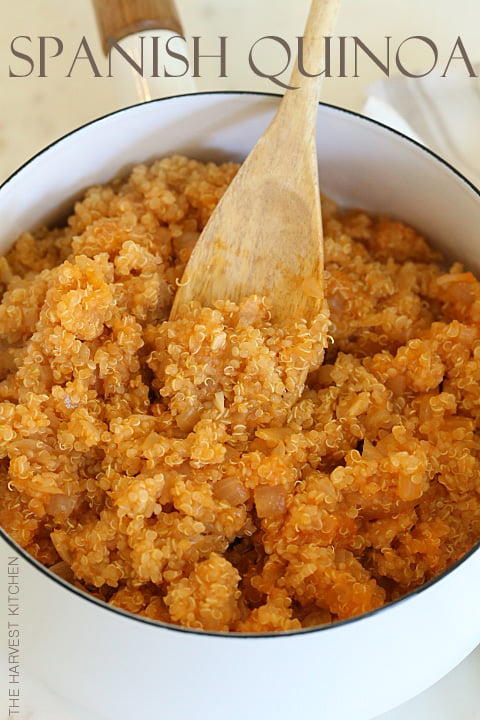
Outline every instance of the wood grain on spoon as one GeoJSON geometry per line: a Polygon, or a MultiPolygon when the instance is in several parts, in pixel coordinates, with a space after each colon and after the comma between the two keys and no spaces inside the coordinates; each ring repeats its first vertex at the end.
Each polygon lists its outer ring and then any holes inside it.
{"type": "MultiPolygon", "coordinates": [[[[176,294],[170,316],[174,318],[182,304],[195,300],[210,308],[217,300],[239,301],[250,294],[267,295],[272,303],[272,317],[276,322],[298,317],[309,320],[316,316],[323,304],[323,243],[315,135],[320,77],[308,77],[300,73],[297,63],[289,84],[299,89],[286,91],[274,119],[245,161],[210,218],[193,251],[176,294]]],[[[338,0],[313,0],[305,29],[303,63],[305,70],[313,75],[320,72],[324,45],[323,37],[331,33],[337,13],[338,0]]]]}
{"type": "Polygon", "coordinates": [[[104,45],[104,49],[108,52],[108,38],[118,41],[131,34],[147,30],[169,29],[181,35],[183,34],[181,23],[173,0],[93,0],[93,3],[104,45]]]}

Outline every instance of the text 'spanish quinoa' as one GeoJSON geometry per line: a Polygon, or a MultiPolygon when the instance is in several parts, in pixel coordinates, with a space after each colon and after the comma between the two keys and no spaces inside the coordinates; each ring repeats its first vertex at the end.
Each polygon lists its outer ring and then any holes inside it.
{"type": "Polygon", "coordinates": [[[24,548],[47,567],[63,562],[75,584],[112,605],[160,621],[213,631],[281,631],[324,624],[374,610],[418,587],[458,560],[480,537],[480,464],[477,428],[480,411],[480,283],[457,264],[445,272],[439,256],[408,226],[359,211],[340,212],[329,200],[323,202],[328,310],[309,325],[299,318],[280,326],[271,323],[268,298],[256,296],[210,308],[186,306],[174,321],[167,320],[173,296],[194,243],[237,168],[234,164],[215,166],[176,156],[136,167],[128,178],[89,189],[64,227],[23,234],[0,264],[2,299],[0,306],[0,525],[24,548]]]}

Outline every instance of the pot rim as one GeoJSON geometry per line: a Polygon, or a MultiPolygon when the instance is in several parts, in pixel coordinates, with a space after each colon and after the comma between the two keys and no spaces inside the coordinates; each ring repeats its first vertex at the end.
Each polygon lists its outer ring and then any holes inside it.
{"type": "MultiPolygon", "coordinates": [[[[114,613],[128,620],[145,624],[157,629],[197,635],[204,638],[213,637],[244,640],[251,639],[282,638],[315,633],[334,632],[336,629],[367,620],[413,599],[440,582],[454,572],[480,549],[480,539],[459,559],[438,575],[402,597],[372,611],[350,618],[333,622],[327,625],[292,630],[260,633],[243,633],[208,631],[180,626],[158,621],[123,610],[93,596],[69,583],[56,575],[30,555],[9,536],[0,525],[0,537],[19,555],[35,569],[77,597],[90,602],[97,607],[114,613]]],[[[241,90],[195,91],[184,95],[175,95],[158,98],[124,107],[93,119],[73,129],[46,145],[12,172],[0,185],[0,193],[19,174],[39,157],[79,131],[104,121],[116,115],[141,107],[190,97],[207,96],[243,96],[281,98],[282,94],[266,92],[241,90]]],[[[480,189],[450,163],[435,152],[409,136],[379,121],[355,111],[320,101],[319,106],[356,118],[362,122],[379,127],[413,145],[428,155],[455,175],[480,198],[480,189]]]]}

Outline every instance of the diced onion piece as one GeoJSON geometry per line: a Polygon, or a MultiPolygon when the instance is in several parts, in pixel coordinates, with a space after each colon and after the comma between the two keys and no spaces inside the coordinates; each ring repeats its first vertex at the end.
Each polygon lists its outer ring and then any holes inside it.
{"type": "Polygon", "coordinates": [[[400,497],[403,501],[410,501],[415,500],[421,497],[423,493],[423,489],[421,483],[416,483],[411,480],[407,475],[401,475],[399,479],[398,486],[398,493],[400,497]]]}
{"type": "Polygon", "coordinates": [[[214,398],[214,404],[216,408],[219,412],[224,412],[225,408],[225,400],[224,393],[221,391],[215,393],[214,398]]]}
{"type": "Polygon", "coordinates": [[[286,504],[286,499],[285,488],[282,486],[259,486],[254,491],[254,496],[257,514],[261,518],[272,518],[281,516],[285,512],[286,504]]]}
{"type": "Polygon", "coordinates": [[[453,283],[449,286],[448,291],[449,296],[455,301],[463,303],[468,305],[472,304],[475,300],[475,295],[473,290],[470,284],[462,282],[453,283]]]}
{"type": "Polygon", "coordinates": [[[77,500],[76,496],[68,496],[64,494],[55,494],[50,496],[48,508],[49,512],[54,516],[62,514],[68,516],[70,515],[74,508],[77,500]]]}
{"type": "Polygon", "coordinates": [[[192,431],[194,427],[201,418],[201,411],[197,405],[193,405],[188,407],[176,416],[176,422],[179,429],[183,432],[188,432],[192,431]]]}
{"type": "Polygon", "coordinates": [[[270,428],[261,428],[256,431],[256,436],[269,443],[273,443],[274,445],[285,439],[288,439],[292,434],[292,430],[287,427],[274,427],[270,428]]]}
{"type": "Polygon", "coordinates": [[[215,497],[220,500],[224,500],[233,506],[245,503],[249,496],[248,491],[240,479],[233,477],[224,477],[215,484],[214,491],[215,497]]]}

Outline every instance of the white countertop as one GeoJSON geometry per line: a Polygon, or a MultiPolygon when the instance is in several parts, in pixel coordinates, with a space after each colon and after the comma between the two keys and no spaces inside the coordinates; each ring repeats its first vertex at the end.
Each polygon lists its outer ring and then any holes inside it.
{"type": "MultiPolygon", "coordinates": [[[[71,77],[66,77],[83,35],[99,62],[102,58],[93,14],[89,0],[25,0],[15,3],[2,0],[0,30],[0,182],[38,150],[73,128],[119,107],[114,78],[94,77],[88,61],[77,62],[71,77]],[[39,36],[59,37],[64,45],[63,53],[56,58],[47,58],[45,77],[39,77],[39,36]],[[12,56],[11,41],[18,36],[29,36],[31,40],[18,41],[17,47],[32,56],[36,67],[30,77],[9,77],[9,69],[18,74],[29,68],[26,62],[12,56]]],[[[477,0],[421,0],[343,0],[335,36],[347,37],[347,77],[331,77],[324,81],[322,100],[354,110],[361,111],[370,82],[386,77],[381,69],[364,55],[360,55],[357,77],[354,72],[351,38],[355,36],[386,62],[386,37],[390,36],[390,74],[399,74],[395,59],[398,50],[404,67],[416,73],[427,67],[431,60],[425,42],[408,39],[414,36],[427,36],[438,50],[437,75],[446,65],[459,35],[473,63],[480,61],[478,30],[480,23],[480,5],[477,0]]],[[[271,81],[260,77],[248,65],[249,50],[258,39],[268,35],[280,36],[295,50],[295,37],[301,34],[310,0],[283,1],[273,0],[177,0],[187,39],[194,35],[200,36],[204,54],[218,54],[219,36],[227,36],[227,77],[219,78],[219,63],[215,60],[202,60],[198,90],[218,89],[280,91],[271,81]]],[[[474,720],[480,717],[480,652],[479,648],[469,658],[431,689],[401,707],[382,716],[381,720],[474,720]]],[[[23,675],[21,720],[87,720],[86,716],[78,709],[64,704],[39,685],[33,677],[23,675]]],[[[283,54],[270,50],[272,65],[260,65],[267,72],[276,73],[284,61],[283,54]]],[[[8,714],[4,693],[0,697],[0,720],[6,720],[8,714]]],[[[266,49],[258,55],[260,64],[268,61],[266,49]]],[[[5,549],[0,546],[0,568],[4,563],[5,549]]],[[[175,94],[173,81],[167,89],[164,94],[175,94]]],[[[53,50],[55,40],[48,40],[47,50],[53,50]]],[[[3,660],[0,648],[0,673],[3,660]]],[[[88,720],[98,719],[89,714],[88,720]]]]}

